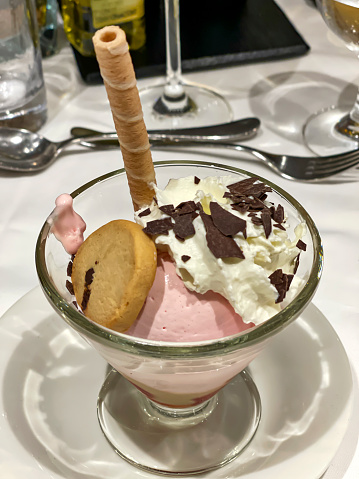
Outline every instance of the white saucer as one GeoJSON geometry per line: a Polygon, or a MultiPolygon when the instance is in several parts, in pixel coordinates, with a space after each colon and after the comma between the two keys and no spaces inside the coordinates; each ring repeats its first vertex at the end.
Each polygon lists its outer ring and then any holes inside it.
{"type": "MultiPolygon", "coordinates": [[[[54,313],[38,287],[22,298],[0,319],[0,379],[2,387],[0,403],[0,453],[1,477],[36,479],[50,478],[83,479],[151,478],[157,477],[132,467],[114,453],[101,433],[96,414],[97,395],[105,377],[107,365],[85,341],[54,313]]],[[[251,364],[250,371],[260,392],[262,403],[262,420],[252,443],[240,457],[225,467],[205,475],[206,478],[221,479],[227,478],[236,479],[317,479],[324,473],[340,444],[347,427],[352,405],[352,378],[347,356],[336,334],[326,319],[314,306],[310,305],[300,318],[274,339],[264,353],[251,364]]]]}

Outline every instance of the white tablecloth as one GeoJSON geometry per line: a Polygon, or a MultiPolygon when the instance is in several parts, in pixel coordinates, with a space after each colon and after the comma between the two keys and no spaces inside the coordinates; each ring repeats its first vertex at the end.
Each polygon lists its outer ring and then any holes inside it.
{"type": "MultiPolygon", "coordinates": [[[[309,154],[301,139],[301,127],[310,114],[331,104],[353,102],[359,80],[358,59],[329,31],[309,0],[279,0],[280,5],[312,49],[308,55],[295,59],[242,66],[191,74],[189,79],[211,85],[222,91],[233,106],[235,117],[258,116],[262,122],[261,130],[257,137],[248,143],[272,152],[290,152],[305,155],[309,154]]],[[[346,350],[353,370],[354,384],[354,407],[358,412],[359,334],[359,182],[323,184],[308,184],[288,181],[278,176],[260,163],[231,153],[216,151],[217,161],[250,170],[271,180],[290,192],[310,212],[322,236],[325,253],[325,266],[321,283],[313,301],[334,327],[346,350]]],[[[0,172],[0,315],[38,283],[34,261],[34,251],[38,233],[45,219],[54,206],[54,199],[63,192],[70,192],[95,177],[123,166],[120,154],[116,151],[93,153],[73,148],[72,153],[63,154],[56,163],[43,172],[29,176],[0,172]]],[[[70,128],[75,125],[93,127],[104,131],[113,130],[112,120],[103,86],[85,86],[80,80],[69,48],[65,48],[55,57],[45,60],[44,65],[49,104],[49,120],[40,132],[45,136],[56,141],[68,137],[70,128]]],[[[324,476],[325,479],[357,479],[359,475],[359,449],[357,445],[359,422],[358,414],[354,414],[343,443],[324,476]]],[[[165,152],[154,150],[153,159],[181,158],[185,155],[180,151],[165,152]]],[[[189,154],[187,149],[186,156],[204,160],[206,155],[196,150],[189,154]]],[[[139,81],[140,88],[155,79],[147,79],[139,81]]]]}

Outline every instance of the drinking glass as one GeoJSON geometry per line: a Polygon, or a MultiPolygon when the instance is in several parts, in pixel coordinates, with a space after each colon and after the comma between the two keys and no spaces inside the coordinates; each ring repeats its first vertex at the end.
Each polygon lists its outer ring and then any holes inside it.
{"type": "MultiPolygon", "coordinates": [[[[322,155],[339,153],[348,150],[352,150],[358,148],[359,132],[359,95],[357,94],[356,100],[350,111],[338,106],[331,106],[311,116],[304,126],[303,133],[305,143],[316,154],[322,155]]],[[[327,26],[340,38],[344,41],[346,46],[358,56],[359,54],[359,0],[316,0],[317,6],[327,26]]]]}
{"type": "Polygon", "coordinates": [[[23,128],[36,131],[45,123],[47,116],[47,109],[46,94],[43,76],[38,30],[36,15],[35,0],[0,0],[0,126],[8,127],[23,128]]]}
{"type": "MultiPolygon", "coordinates": [[[[301,257],[297,274],[304,279],[303,286],[292,301],[270,319],[241,333],[220,339],[196,342],[167,342],[142,339],[107,329],[85,317],[72,303],[73,298],[66,286],[68,262],[71,258],[52,234],[50,224],[46,221],[39,235],[36,249],[36,266],[43,292],[56,312],[107,360],[112,368],[99,393],[97,409],[100,426],[111,447],[123,458],[141,469],[164,474],[186,474],[204,472],[221,466],[236,458],[252,439],[260,422],[261,408],[260,396],[254,382],[246,368],[261,352],[272,338],[295,320],[309,303],[317,287],[322,269],[322,252],[320,236],[311,218],[301,205],[285,191],[266,180],[258,178],[273,188],[267,199],[282,204],[288,214],[288,235],[294,238],[294,227],[303,220],[307,226],[306,241],[307,249],[301,257]]],[[[72,193],[75,209],[87,222],[86,234],[90,234],[104,224],[116,218],[133,220],[133,209],[124,168],[93,180],[72,193]]],[[[245,171],[213,163],[187,161],[155,162],[157,183],[161,189],[173,178],[195,175],[199,177],[231,175],[235,181],[254,176],[245,171]]]]}
{"type": "Polygon", "coordinates": [[[181,65],[180,24],[180,15],[179,0],[164,0],[165,12],[166,47],[166,79],[165,83],[150,86],[139,91],[146,125],[149,129],[170,128],[177,128],[197,126],[203,126],[228,122],[234,118],[230,105],[220,93],[209,87],[186,81],[182,78],[181,65]]]}

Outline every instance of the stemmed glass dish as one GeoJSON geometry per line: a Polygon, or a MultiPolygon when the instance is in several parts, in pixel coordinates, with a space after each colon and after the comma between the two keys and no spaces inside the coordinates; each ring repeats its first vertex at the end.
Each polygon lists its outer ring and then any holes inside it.
{"type": "Polygon", "coordinates": [[[181,62],[181,57],[179,11],[179,0],[164,0],[165,12],[166,47],[166,82],[158,85],[152,85],[139,91],[146,125],[149,129],[190,127],[195,126],[203,126],[228,122],[233,119],[233,114],[230,106],[223,96],[213,89],[202,85],[186,82],[182,79],[181,62]]]}
{"type": "MultiPolygon", "coordinates": [[[[263,349],[271,338],[297,318],[310,301],[318,284],[322,267],[322,248],[319,234],[312,220],[302,206],[286,192],[266,180],[259,178],[274,189],[270,196],[285,207],[288,217],[288,223],[294,226],[303,220],[307,226],[306,242],[307,250],[302,256],[297,274],[306,282],[293,300],[274,316],[260,325],[236,335],[217,340],[181,343],[170,343],[140,339],[106,329],[83,316],[72,304],[73,298],[65,286],[69,256],[50,231],[49,223],[45,223],[40,233],[36,248],[36,264],[40,282],[46,297],[57,313],[101,354],[113,368],[105,380],[98,398],[98,416],[102,430],[114,450],[129,462],[143,469],[168,474],[185,474],[207,471],[227,463],[239,455],[255,434],[260,418],[261,407],[259,393],[246,367],[263,349]]],[[[107,222],[116,218],[133,219],[133,209],[124,170],[119,170],[91,181],[73,193],[75,210],[86,220],[88,235],[107,222]]],[[[163,189],[170,178],[194,175],[199,177],[232,175],[237,181],[253,175],[242,170],[211,163],[186,161],[156,162],[155,167],[158,186],[163,189]]],[[[289,236],[293,238],[293,231],[289,230],[289,236]]]]}
{"type": "MultiPolygon", "coordinates": [[[[359,132],[359,96],[358,93],[355,102],[350,110],[339,106],[331,106],[311,116],[306,123],[303,130],[303,134],[306,145],[314,152],[322,156],[329,154],[339,153],[348,150],[352,150],[358,148],[359,132]]],[[[359,54],[359,2],[355,0],[316,0],[317,7],[328,27],[340,38],[344,41],[346,46],[358,56],[359,54]]]]}

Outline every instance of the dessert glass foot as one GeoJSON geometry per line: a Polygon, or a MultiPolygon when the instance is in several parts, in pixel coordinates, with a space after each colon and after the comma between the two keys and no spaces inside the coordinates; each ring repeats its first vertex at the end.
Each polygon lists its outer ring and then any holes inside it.
{"type": "Polygon", "coordinates": [[[112,370],[107,377],[100,392],[98,400],[98,417],[103,433],[114,450],[123,458],[142,469],[164,474],[180,474],[205,472],[231,461],[248,445],[255,433],[259,423],[261,408],[259,393],[250,375],[245,370],[241,373],[213,397],[195,407],[180,409],[164,407],[152,401],[142,394],[116,371],[112,370]]]}
{"type": "MultiPolygon", "coordinates": [[[[307,245],[307,250],[301,257],[297,274],[305,280],[302,288],[293,299],[283,306],[282,310],[260,325],[221,339],[196,342],[166,342],[141,339],[107,329],[88,319],[73,304],[73,297],[67,288],[69,256],[51,232],[50,225],[47,221],[40,232],[36,248],[36,263],[39,280],[45,295],[56,312],[94,348],[118,373],[111,372],[100,394],[98,409],[101,426],[112,447],[121,455],[140,468],[170,474],[185,474],[202,472],[221,466],[240,454],[255,432],[260,415],[260,402],[256,388],[245,369],[261,352],[272,338],[295,320],[309,303],[319,282],[322,268],[322,250],[320,237],[314,223],[306,211],[291,195],[267,180],[258,178],[272,188],[267,200],[282,204],[287,214],[287,230],[290,237],[294,237],[294,226],[305,221],[307,232],[303,239],[307,245]]],[[[128,189],[126,174],[122,169],[95,179],[72,193],[75,209],[87,222],[87,236],[104,224],[116,218],[133,220],[133,208],[128,189]]],[[[220,164],[184,160],[155,163],[156,177],[159,188],[164,188],[169,179],[190,176],[204,177],[231,175],[236,182],[254,175],[245,171],[220,164]]]]}

